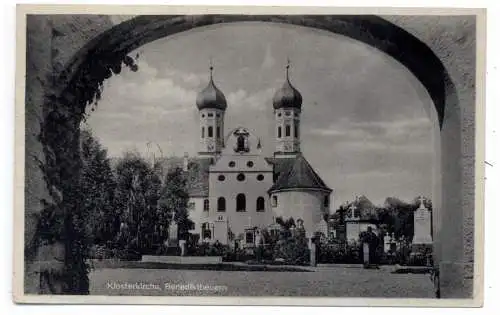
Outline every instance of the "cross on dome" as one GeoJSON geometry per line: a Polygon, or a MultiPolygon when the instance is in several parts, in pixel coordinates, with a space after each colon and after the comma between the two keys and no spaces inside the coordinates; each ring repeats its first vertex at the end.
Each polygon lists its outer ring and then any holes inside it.
{"type": "Polygon", "coordinates": [[[287,56],[286,72],[286,79],[288,82],[289,78],[289,70],[291,65],[290,62],[290,58],[288,57],[287,56]]]}
{"type": "Polygon", "coordinates": [[[211,82],[213,78],[213,68],[214,70],[213,63],[213,59],[211,56],[209,60],[209,66],[210,78],[211,82]]]}
{"type": "Polygon", "coordinates": [[[215,86],[213,79],[213,70],[214,70],[212,58],[210,58],[209,65],[210,63],[209,70],[209,82],[206,88],[201,91],[197,96],[196,103],[199,110],[208,108],[215,109],[226,110],[227,104],[224,94],[215,86]]]}
{"type": "Polygon", "coordinates": [[[289,78],[290,60],[291,59],[287,58],[287,63],[285,69],[285,75],[286,75],[284,84],[281,88],[277,90],[273,98],[273,105],[274,109],[287,108],[296,108],[300,109],[302,104],[302,97],[300,93],[296,88],[291,85],[289,78]]]}

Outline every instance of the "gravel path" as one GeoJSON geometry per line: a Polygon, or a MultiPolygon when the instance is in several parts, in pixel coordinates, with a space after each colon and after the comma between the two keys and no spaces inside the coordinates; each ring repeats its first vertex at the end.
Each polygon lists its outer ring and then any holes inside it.
{"type": "Polygon", "coordinates": [[[315,272],[297,272],[225,271],[150,269],[97,269],[92,271],[90,275],[90,290],[93,295],[164,295],[211,296],[215,295],[228,296],[312,296],[335,297],[382,297],[405,298],[433,298],[433,287],[429,275],[421,274],[392,274],[386,270],[367,270],[359,268],[315,268],[315,272]]]}

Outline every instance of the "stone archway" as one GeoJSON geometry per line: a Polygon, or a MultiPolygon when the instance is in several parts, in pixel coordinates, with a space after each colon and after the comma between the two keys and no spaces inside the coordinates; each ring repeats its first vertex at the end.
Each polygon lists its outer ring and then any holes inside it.
{"type": "MultiPolygon", "coordinates": [[[[375,16],[327,15],[305,16],[247,15],[199,15],[193,16],[140,16],[93,35],[86,45],[74,53],[70,61],[63,64],[53,64],[49,72],[56,75],[49,79],[46,86],[38,87],[27,86],[27,91],[37,88],[43,91],[43,104],[33,104],[42,108],[41,128],[38,140],[43,151],[43,160],[35,161],[27,159],[27,168],[33,169],[33,164],[39,164],[46,183],[45,191],[50,196],[43,201],[46,205],[41,217],[28,218],[36,209],[26,209],[27,225],[45,221],[59,228],[50,228],[49,238],[57,244],[63,244],[64,268],[59,272],[62,279],[62,289],[52,293],[85,293],[88,288],[88,281],[83,262],[83,253],[73,251],[80,243],[78,212],[79,196],[76,189],[80,166],[78,152],[79,125],[87,106],[99,97],[103,80],[121,72],[122,63],[134,69],[134,60],[126,55],[137,48],[154,40],[201,26],[223,23],[254,21],[291,24],[325,30],[358,40],[381,50],[403,64],[424,86],[434,103],[440,130],[442,176],[439,187],[441,200],[434,202],[436,217],[435,229],[437,253],[436,262],[440,272],[440,288],[443,297],[470,297],[472,292],[474,196],[474,127],[473,78],[451,77],[443,62],[429,46],[403,28],[380,17],[375,16]],[[447,240],[446,246],[441,246],[441,239],[447,240]],[[56,224],[57,218],[63,218],[62,223],[56,224]],[[448,222],[446,226],[441,226],[438,222],[448,222]]],[[[28,267],[35,260],[40,244],[40,235],[27,231],[27,237],[26,260],[28,267]]],[[[32,75],[37,76],[40,69],[27,69],[27,81],[32,75]]],[[[33,27],[41,21],[33,21],[33,27]]]]}

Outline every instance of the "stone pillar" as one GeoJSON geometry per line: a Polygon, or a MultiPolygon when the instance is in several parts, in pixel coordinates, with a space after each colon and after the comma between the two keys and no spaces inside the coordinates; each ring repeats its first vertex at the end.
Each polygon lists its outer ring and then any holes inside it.
{"type": "Polygon", "coordinates": [[[25,105],[25,123],[26,129],[16,131],[25,132],[25,152],[18,152],[16,146],[16,161],[24,155],[25,162],[24,219],[24,294],[35,294],[40,293],[40,269],[51,264],[39,260],[50,261],[51,251],[39,252],[38,247],[38,241],[36,233],[36,229],[38,222],[37,218],[43,208],[41,200],[52,201],[44,179],[44,175],[39,167],[39,163],[46,163],[42,145],[38,139],[40,132],[40,127],[44,117],[43,105],[45,101],[45,87],[48,86],[52,71],[51,66],[51,40],[52,28],[49,21],[46,17],[32,15],[27,17],[27,45],[25,105]]]}
{"type": "Polygon", "coordinates": [[[439,224],[436,228],[435,257],[439,274],[438,285],[441,298],[471,298],[473,293],[474,225],[474,115],[474,103],[470,96],[463,92],[456,95],[454,90],[450,90],[445,109],[443,125],[441,131],[441,137],[442,197],[440,206],[434,214],[439,224]],[[459,101],[458,96],[464,98],[459,101]]]}
{"type": "Polygon", "coordinates": [[[187,249],[186,246],[186,240],[179,240],[180,254],[181,256],[185,256],[186,254],[187,249]]]}
{"type": "Polygon", "coordinates": [[[310,266],[316,267],[316,241],[313,235],[309,233],[308,234],[310,235],[307,235],[308,243],[308,247],[310,251],[310,266]]]}
{"type": "Polygon", "coordinates": [[[370,248],[369,243],[365,242],[363,242],[362,245],[363,263],[366,266],[370,265],[370,248]]]}

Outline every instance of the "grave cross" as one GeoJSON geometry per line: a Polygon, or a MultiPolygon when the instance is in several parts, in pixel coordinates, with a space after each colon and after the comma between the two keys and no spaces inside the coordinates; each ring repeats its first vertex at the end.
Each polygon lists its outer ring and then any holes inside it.
{"type": "Polygon", "coordinates": [[[424,202],[424,198],[425,197],[421,196],[419,197],[420,207],[421,208],[425,208],[424,202]]]}
{"type": "Polygon", "coordinates": [[[355,210],[357,209],[355,203],[353,203],[350,208],[351,210],[351,217],[354,218],[355,216],[355,210]]]}

